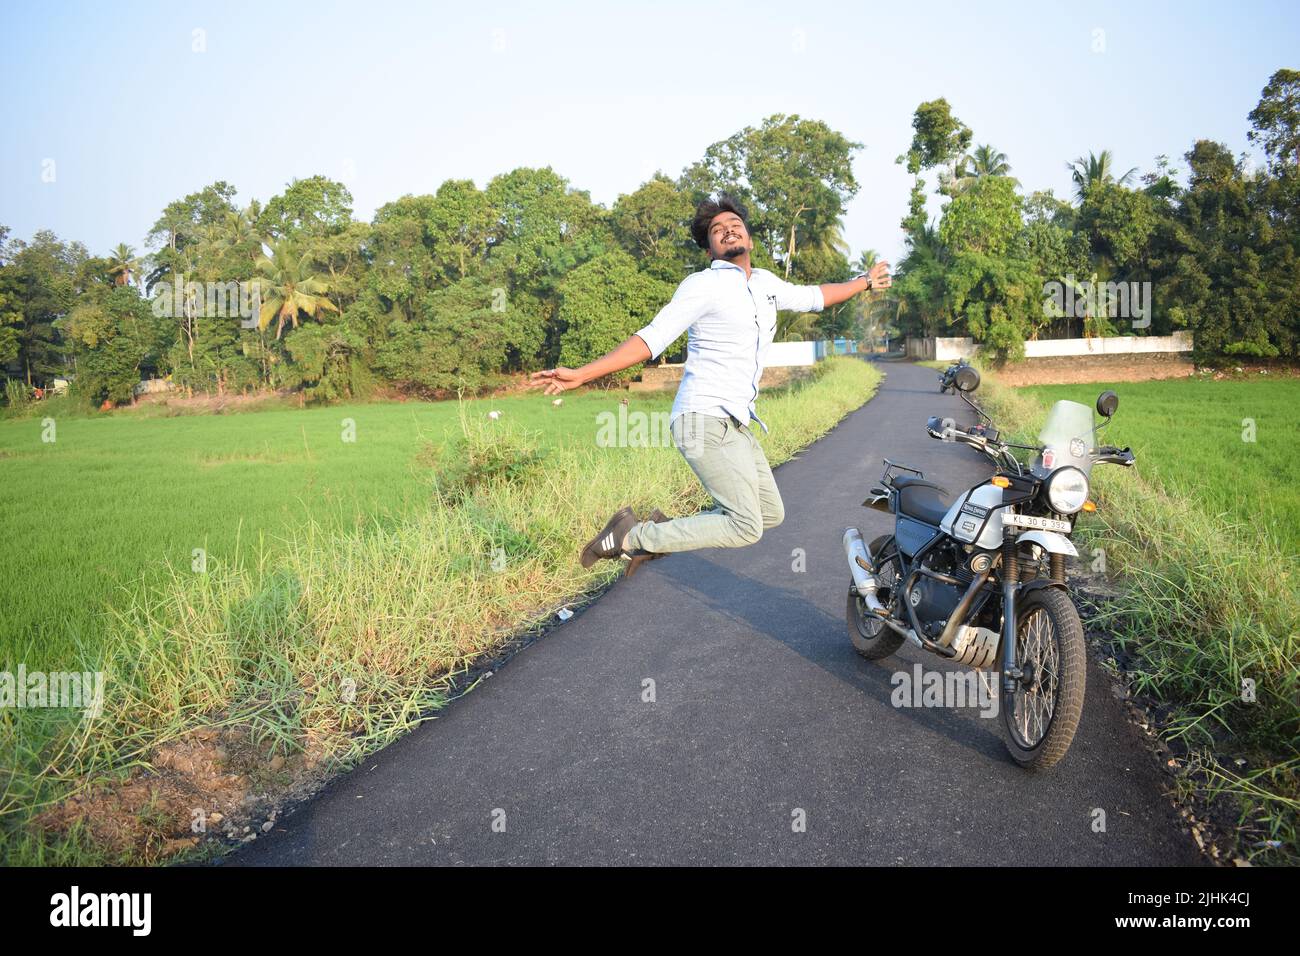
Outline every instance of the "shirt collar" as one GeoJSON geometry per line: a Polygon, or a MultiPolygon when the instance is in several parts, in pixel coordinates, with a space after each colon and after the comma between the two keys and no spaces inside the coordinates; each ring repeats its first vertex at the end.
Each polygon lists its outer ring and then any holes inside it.
{"type": "Polygon", "coordinates": [[[710,264],[710,269],[727,268],[735,269],[743,273],[744,269],[733,262],[723,259],[713,259],[710,264]]]}

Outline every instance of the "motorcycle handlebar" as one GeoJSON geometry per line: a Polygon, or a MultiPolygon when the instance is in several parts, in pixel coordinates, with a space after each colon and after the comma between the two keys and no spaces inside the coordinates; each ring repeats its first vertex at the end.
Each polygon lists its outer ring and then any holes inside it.
{"type": "Polygon", "coordinates": [[[1103,446],[1094,453],[1094,461],[1098,463],[1110,463],[1128,467],[1133,465],[1136,459],[1129,446],[1122,449],[1115,446],[1103,446]]]}
{"type": "Polygon", "coordinates": [[[968,438],[974,439],[981,444],[987,443],[989,436],[975,432],[979,425],[973,425],[966,428],[951,426],[945,427],[942,420],[936,416],[931,416],[927,422],[926,428],[927,432],[931,437],[942,440],[960,440],[968,438]]]}
{"type": "MultiPolygon", "coordinates": [[[[934,440],[957,441],[967,444],[997,460],[1008,447],[1034,448],[1035,446],[1012,445],[985,435],[972,433],[976,426],[965,429],[953,427],[944,427],[943,421],[937,416],[931,416],[927,422],[926,431],[934,440]]],[[[1107,445],[1096,449],[1092,455],[1094,463],[1109,463],[1127,467],[1132,466],[1136,458],[1129,447],[1121,448],[1107,445]]]]}

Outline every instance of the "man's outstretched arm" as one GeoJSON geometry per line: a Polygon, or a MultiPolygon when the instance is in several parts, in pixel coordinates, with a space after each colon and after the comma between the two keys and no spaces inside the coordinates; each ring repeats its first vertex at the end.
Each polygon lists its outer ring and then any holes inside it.
{"type": "Polygon", "coordinates": [[[652,321],[608,353],[577,369],[559,367],[532,373],[529,385],[545,383],[545,395],[557,394],[603,376],[617,372],[652,358],[658,358],[710,305],[708,283],[700,281],[697,274],[682,281],[670,302],[662,308],[652,321]]]}
{"type": "Polygon", "coordinates": [[[635,333],[614,349],[597,359],[577,369],[562,367],[531,373],[529,385],[545,383],[544,395],[558,394],[565,390],[575,388],[587,382],[625,369],[651,358],[651,350],[644,340],[635,333]]]}
{"type": "Polygon", "coordinates": [[[845,301],[860,292],[870,289],[885,289],[890,287],[889,264],[883,261],[875,263],[865,278],[860,278],[841,283],[828,283],[820,286],[825,306],[827,308],[845,301]]]}

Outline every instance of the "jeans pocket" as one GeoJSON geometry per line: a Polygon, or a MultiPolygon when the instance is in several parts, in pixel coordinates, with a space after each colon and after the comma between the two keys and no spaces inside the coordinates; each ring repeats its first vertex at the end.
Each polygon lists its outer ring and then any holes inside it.
{"type": "Polygon", "coordinates": [[[679,451],[689,459],[696,457],[706,451],[720,447],[725,441],[730,423],[727,419],[694,412],[686,412],[674,422],[676,429],[674,436],[679,451]]]}

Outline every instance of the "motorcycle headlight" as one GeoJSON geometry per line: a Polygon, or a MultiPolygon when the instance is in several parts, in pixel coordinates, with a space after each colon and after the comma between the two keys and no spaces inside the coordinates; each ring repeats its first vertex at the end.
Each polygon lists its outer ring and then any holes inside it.
{"type": "Polygon", "coordinates": [[[1053,511],[1063,515],[1074,514],[1082,509],[1088,497],[1089,489],[1087,476],[1077,467],[1068,466],[1059,469],[1052,473],[1046,482],[1046,498],[1053,511]]]}

